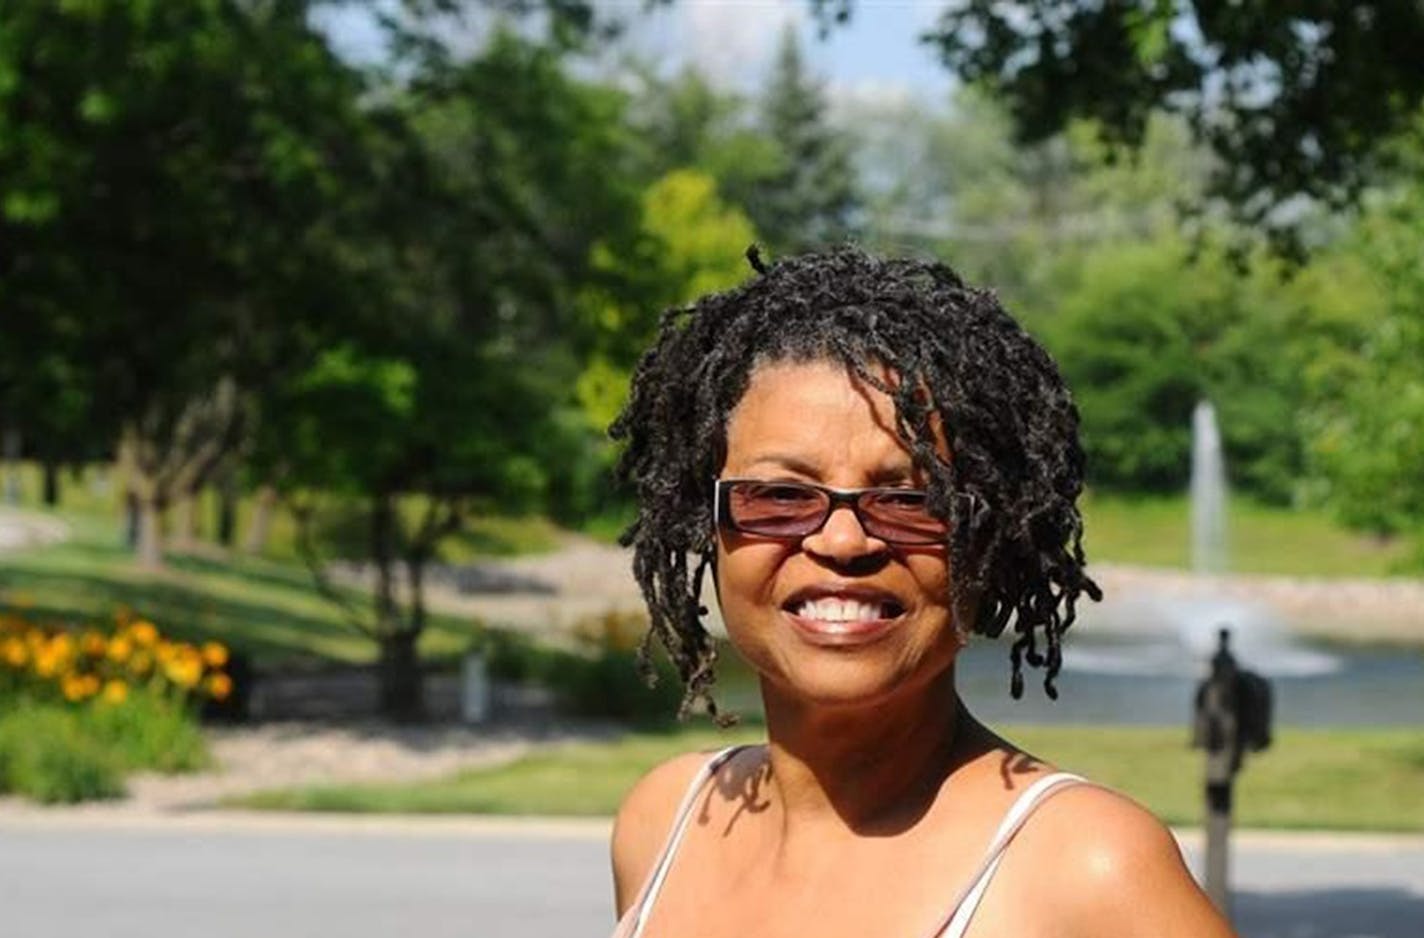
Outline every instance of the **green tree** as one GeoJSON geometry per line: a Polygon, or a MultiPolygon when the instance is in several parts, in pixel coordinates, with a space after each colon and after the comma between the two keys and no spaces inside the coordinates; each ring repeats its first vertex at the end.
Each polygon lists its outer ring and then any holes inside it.
{"type": "Polygon", "coordinates": [[[756,181],[748,195],[729,190],[728,196],[746,209],[761,236],[775,252],[793,253],[846,239],[858,231],[861,199],[849,138],[829,124],[825,91],[807,69],[797,35],[790,27],[784,31],[767,88],[760,100],[759,131],[777,146],[777,160],[772,170],[756,181]]]}
{"type": "Polygon", "coordinates": [[[1181,239],[1163,238],[1137,245],[1106,245],[1086,256],[1075,286],[1064,294],[1056,314],[1044,324],[1044,337],[1064,368],[1080,408],[1091,483],[1106,488],[1131,491],[1174,492],[1186,487],[1190,463],[1192,409],[1199,400],[1210,400],[1217,408],[1232,486],[1264,499],[1283,503],[1297,497],[1304,468],[1305,426],[1299,417],[1306,398],[1297,333],[1308,324],[1282,296],[1279,274],[1266,269],[1245,277],[1220,252],[1208,251],[1192,259],[1181,239]]]}
{"type": "Polygon", "coordinates": [[[1325,485],[1325,496],[1349,523],[1384,535],[1424,531],[1424,364],[1424,273],[1419,262],[1419,250],[1424,241],[1424,187],[1414,184],[1380,195],[1358,224],[1358,235],[1343,247],[1334,265],[1354,272],[1353,284],[1336,277],[1336,290],[1350,289],[1338,302],[1354,314],[1336,329],[1335,341],[1319,351],[1308,373],[1314,390],[1312,456],[1325,485]]]}
{"type": "MultiPolygon", "coordinates": [[[[259,452],[272,477],[280,478],[300,516],[310,516],[313,492],[335,493],[367,506],[368,556],[374,572],[373,613],[347,606],[349,622],[379,647],[382,709],[391,716],[411,719],[424,710],[418,644],[427,624],[425,576],[442,543],[473,513],[495,506],[507,511],[541,506],[575,460],[588,428],[566,416],[579,363],[570,348],[576,293],[603,275],[592,259],[595,242],[617,245],[637,236],[637,188],[628,176],[622,95],[568,77],[558,50],[500,32],[474,59],[426,61],[397,99],[401,118],[415,133],[391,138],[411,169],[387,205],[392,228],[361,255],[377,273],[379,289],[365,297],[369,326],[326,352],[301,380],[271,402],[259,452]]],[[[324,563],[308,543],[308,558],[321,586],[338,599],[324,579],[324,563]]]]}
{"type": "Polygon", "coordinates": [[[884,113],[858,112],[853,118],[861,138],[866,184],[875,183],[866,236],[873,242],[895,247],[909,244],[948,259],[963,275],[1001,291],[1017,313],[1031,320],[1053,314],[1058,293],[1072,285],[1084,255],[1111,243],[1129,244],[1176,235],[1183,229],[1174,206],[1200,195],[1206,170],[1206,155],[1192,146],[1185,127],[1165,116],[1153,121],[1138,155],[1108,164],[1103,158],[1105,144],[1094,125],[1077,122],[1055,137],[1030,146],[1015,145],[1007,115],[996,102],[973,90],[960,90],[947,108],[931,108],[916,101],[884,113]]]}
{"type": "MultiPolygon", "coordinates": [[[[936,47],[944,64],[966,83],[985,87],[1008,106],[1020,142],[1046,140],[1080,117],[1097,122],[1114,142],[1137,145],[1158,110],[1178,115],[1219,158],[1211,188],[1242,222],[1271,230],[1288,245],[1295,235],[1302,198],[1336,206],[1357,198],[1385,153],[1384,145],[1407,124],[1424,101],[1424,74],[1417,51],[1424,42],[1424,7],[1405,1],[1296,3],[1291,0],[1250,0],[1236,3],[1100,2],[1061,0],[1004,3],[993,0],[968,0],[947,6],[927,40],[936,47]]],[[[849,5],[842,0],[812,0],[823,11],[849,5]]]]}
{"type": "Polygon", "coordinates": [[[51,329],[36,333],[63,362],[69,387],[94,388],[86,430],[118,442],[131,468],[143,517],[140,559],[151,566],[160,563],[159,516],[176,493],[191,487],[239,438],[250,390],[300,366],[313,349],[298,323],[343,307],[346,282],[335,235],[346,220],[331,204],[362,176],[360,82],[308,25],[307,4],[136,4],[112,0],[67,4],[20,0],[7,4],[0,44],[0,235],[8,249],[0,262],[0,289],[7,324],[59,316],[79,326],[68,336],[51,329]]]}
{"type": "Polygon", "coordinates": [[[651,185],[676,170],[693,169],[714,179],[719,197],[745,214],[785,164],[780,142],[758,128],[750,103],[745,97],[715,87],[701,74],[689,66],[667,80],[648,69],[638,71],[640,84],[633,98],[630,118],[639,146],[639,172],[651,185]]]}
{"type": "Polygon", "coordinates": [[[605,244],[596,247],[595,262],[607,272],[603,282],[617,287],[595,286],[586,289],[580,301],[590,346],[587,363],[576,385],[579,401],[592,424],[601,430],[607,427],[623,406],[633,365],[654,337],[659,314],[668,307],[685,304],[706,293],[729,288],[744,280],[749,270],[743,254],[757,236],[748,218],[719,197],[714,179],[700,172],[685,169],[671,172],[651,185],[642,196],[642,236],[634,253],[615,253],[605,244]]]}

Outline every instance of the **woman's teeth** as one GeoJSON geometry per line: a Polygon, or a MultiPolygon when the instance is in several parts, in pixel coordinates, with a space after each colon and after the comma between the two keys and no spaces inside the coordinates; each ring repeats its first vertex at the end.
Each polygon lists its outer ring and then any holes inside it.
{"type": "Polygon", "coordinates": [[[824,599],[803,601],[795,613],[802,618],[830,622],[868,622],[890,617],[887,605],[882,603],[867,603],[852,599],[824,599]]]}

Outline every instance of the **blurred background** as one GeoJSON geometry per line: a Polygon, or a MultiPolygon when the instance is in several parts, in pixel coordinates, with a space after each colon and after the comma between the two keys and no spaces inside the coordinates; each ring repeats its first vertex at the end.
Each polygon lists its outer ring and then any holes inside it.
{"type": "MultiPolygon", "coordinates": [[[[983,641],[967,653],[960,680],[975,712],[1040,754],[1127,791],[1184,830],[1202,822],[1201,755],[1189,750],[1193,695],[1223,626],[1241,663],[1273,682],[1276,738],[1242,773],[1237,820],[1249,828],[1424,833],[1424,79],[1424,10],[1412,3],[988,2],[446,0],[6,0],[0,7],[0,793],[0,815],[18,825],[42,804],[95,803],[145,818],[270,810],[608,817],[632,780],[668,753],[757,736],[755,683],[728,652],[718,687],[744,728],[720,734],[701,716],[673,724],[681,689],[656,654],[649,689],[633,664],[645,619],[618,537],[633,509],[609,477],[618,452],[604,434],[663,309],[745,280],[749,243],[774,257],[849,239],[876,251],[934,256],[988,287],[1058,359],[1078,397],[1089,464],[1086,552],[1109,600],[1080,614],[1055,703],[1030,682],[1023,702],[1009,700],[1007,647],[983,641]]],[[[1401,935],[1424,918],[1424,850],[1415,839],[1385,842],[1385,883],[1277,882],[1264,872],[1240,906],[1253,936],[1401,935]]],[[[554,934],[496,922],[509,893],[450,907],[494,934],[554,934]]],[[[69,934],[58,919],[18,912],[29,934],[69,934]]]]}

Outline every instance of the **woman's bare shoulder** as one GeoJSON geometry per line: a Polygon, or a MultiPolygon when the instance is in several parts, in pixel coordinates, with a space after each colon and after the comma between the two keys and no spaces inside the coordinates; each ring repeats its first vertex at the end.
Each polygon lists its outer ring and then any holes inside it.
{"type": "Polygon", "coordinates": [[[1019,835],[1026,876],[1021,878],[1055,922],[1054,934],[1131,938],[1232,938],[1233,933],[1192,879],[1173,835],[1154,815],[1128,797],[1097,785],[1076,785],[1057,793],[1019,835]]]}
{"type": "Polygon", "coordinates": [[[694,777],[714,754],[709,752],[691,752],[671,758],[648,771],[626,795],[615,818],[611,844],[612,863],[618,911],[620,915],[632,901],[655,863],[673,824],[677,808],[694,777]]]}

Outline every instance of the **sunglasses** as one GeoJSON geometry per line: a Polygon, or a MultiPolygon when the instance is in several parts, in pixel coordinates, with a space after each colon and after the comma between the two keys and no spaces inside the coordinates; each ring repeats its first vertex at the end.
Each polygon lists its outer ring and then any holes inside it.
{"type": "Polygon", "coordinates": [[[718,525],[734,531],[768,538],[800,539],[820,531],[833,511],[841,505],[849,506],[866,533],[885,542],[900,545],[944,544],[949,525],[929,511],[927,492],[917,489],[897,488],[836,489],[811,483],[734,478],[715,480],[714,520],[718,525]]]}

